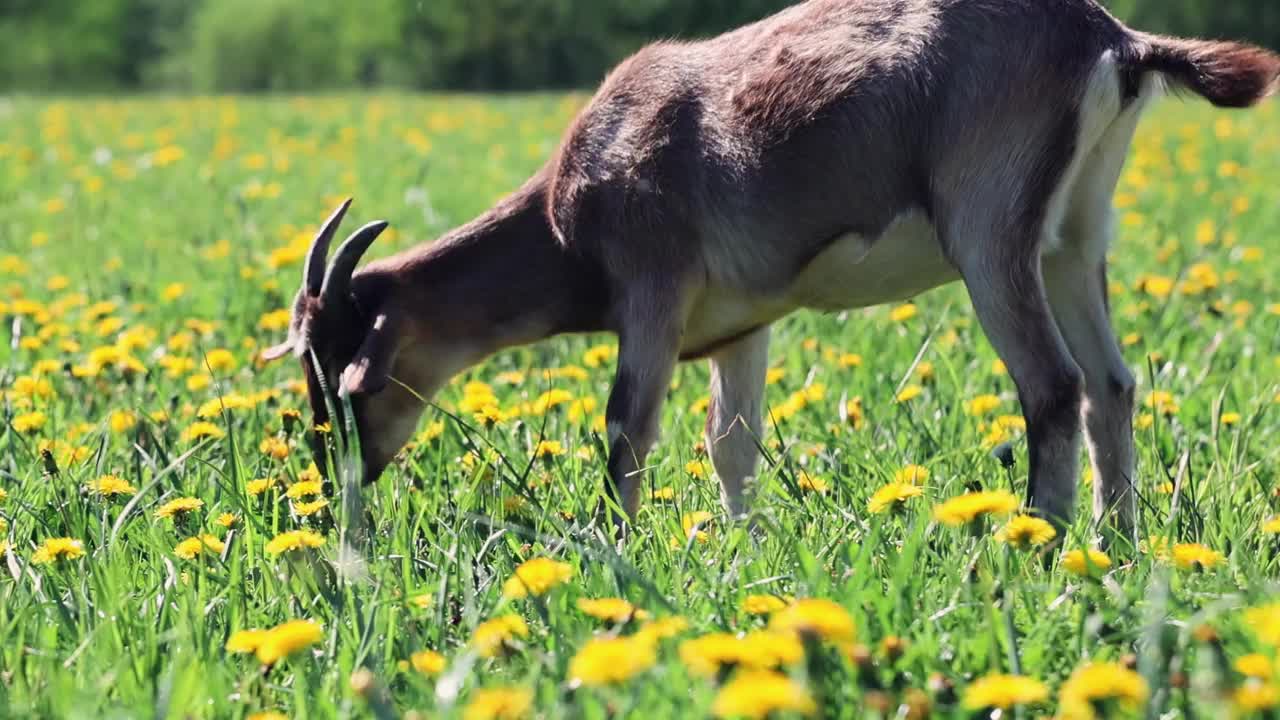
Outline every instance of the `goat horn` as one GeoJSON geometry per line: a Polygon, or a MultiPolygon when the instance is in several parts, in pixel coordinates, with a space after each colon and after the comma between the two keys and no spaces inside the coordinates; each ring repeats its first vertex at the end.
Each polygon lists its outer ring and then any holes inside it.
{"type": "Polygon", "coordinates": [[[365,225],[351,235],[336,251],[331,264],[324,277],[320,295],[327,301],[336,301],[346,296],[348,292],[351,278],[359,262],[372,243],[390,224],[385,221],[377,221],[365,225]]]}
{"type": "Polygon", "coordinates": [[[325,268],[329,245],[353,200],[349,197],[331,214],[315,237],[309,250],[305,266],[304,283],[308,296],[315,297],[321,293],[323,282],[325,278],[325,268]]]}

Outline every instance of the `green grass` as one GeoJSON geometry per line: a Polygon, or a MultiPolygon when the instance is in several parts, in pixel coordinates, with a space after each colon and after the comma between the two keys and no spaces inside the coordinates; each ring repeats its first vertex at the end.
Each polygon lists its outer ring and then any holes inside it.
{"type": "MultiPolygon", "coordinates": [[[[583,97],[334,96],[290,99],[16,100],[0,108],[0,389],[0,486],[9,552],[0,579],[0,716],[234,718],[274,708],[296,718],[396,715],[459,716],[480,687],[529,687],[541,717],[688,717],[708,714],[718,685],[684,669],[678,643],[711,631],[744,632],[766,624],[740,608],[749,594],[828,598],[845,607],[857,627],[856,663],[828,644],[792,670],[830,717],[894,715],[907,698],[928,697],[936,717],[970,716],[955,700],[977,676],[1017,670],[1047,683],[1053,699],[1021,716],[1053,713],[1060,683],[1087,661],[1134,660],[1152,690],[1149,717],[1214,716],[1243,681],[1229,663],[1252,651],[1275,657],[1280,620],[1250,628],[1242,610],[1276,597],[1280,541],[1261,527],[1279,512],[1280,208],[1280,117],[1274,105],[1250,114],[1219,115],[1191,104],[1168,103],[1146,122],[1118,196],[1122,231],[1112,254],[1115,321],[1145,401],[1155,389],[1170,393],[1177,411],[1138,421],[1142,535],[1207,545],[1225,556],[1214,569],[1188,572],[1134,548],[1111,548],[1114,565],[1101,582],[1072,576],[1055,560],[1013,551],[990,537],[995,525],[955,531],[932,521],[932,505],[976,487],[1026,493],[1025,443],[1013,432],[1016,466],[1006,471],[984,443],[995,416],[1018,414],[1016,396],[957,286],[919,297],[915,318],[893,321],[890,308],[788,318],[775,329],[773,407],[753,532],[725,523],[700,440],[707,368],[683,366],[670,395],[647,486],[673,489],[672,500],[646,503],[622,547],[589,526],[604,472],[595,424],[607,397],[613,359],[591,368],[583,355],[609,338],[568,338],[502,354],[447,388],[423,418],[443,431],[418,443],[380,482],[356,496],[327,485],[328,509],[298,518],[283,494],[310,462],[299,432],[285,433],[281,409],[306,407],[296,366],[259,367],[254,352],[279,337],[259,320],[286,305],[300,278],[297,249],[340,194],[355,195],[354,219],[389,218],[396,231],[374,254],[425,241],[470,218],[527,177],[549,153],[583,97]],[[660,616],[683,615],[690,629],[659,644],[656,666],[613,688],[574,687],[569,662],[601,624],[576,609],[577,599],[617,596],[660,616]],[[322,639],[271,668],[223,648],[232,632],[298,618],[320,622],[322,639]],[[483,428],[459,407],[467,380],[489,383],[500,407],[513,410],[556,388],[573,401],[483,428]],[[550,556],[572,565],[573,578],[539,599],[503,600],[503,585],[521,561],[550,556]],[[509,612],[527,619],[531,634],[505,658],[477,658],[467,647],[478,622],[509,612]],[[909,463],[928,468],[925,492],[898,515],[871,515],[866,500],[909,463]],[[303,526],[326,536],[325,547],[273,558],[263,548],[277,534],[303,526]],[[81,540],[84,557],[32,565],[34,549],[54,536],[81,540]],[[212,533],[226,548],[188,561],[173,554],[184,538],[212,533]],[[106,500],[82,488],[108,472],[132,484],[136,494],[106,500]],[[184,440],[202,405],[223,394],[231,399],[206,408],[224,437],[184,440]],[[449,662],[441,676],[399,667],[422,649],[438,650],[449,662]],[[202,499],[203,508],[175,521],[154,517],[161,504],[182,496],[202,499]],[[686,536],[682,517],[709,510],[706,543],[686,536]],[[1001,401],[987,418],[969,416],[965,402],[988,393],[1001,401]],[[259,450],[265,437],[286,437],[290,456],[276,460],[259,450]],[[358,667],[372,671],[377,688],[361,696],[349,683],[358,667]],[[541,439],[562,442],[563,456],[531,460],[541,439]],[[840,408],[859,397],[866,417],[856,429],[840,408]],[[251,498],[247,482],[275,477],[278,489],[251,498]],[[881,648],[892,636],[910,641],[900,657],[881,648]],[[894,397],[910,383],[924,391],[908,403],[894,397]],[[237,516],[230,530],[215,522],[223,512],[237,516]],[[1183,291],[1188,277],[1217,282],[1183,291]]],[[[1085,485],[1067,547],[1092,542],[1085,485]]]]}

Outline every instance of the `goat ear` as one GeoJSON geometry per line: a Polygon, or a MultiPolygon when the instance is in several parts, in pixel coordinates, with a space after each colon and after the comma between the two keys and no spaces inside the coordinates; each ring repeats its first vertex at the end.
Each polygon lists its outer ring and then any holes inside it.
{"type": "Polygon", "coordinates": [[[399,322],[394,315],[384,311],[378,314],[356,354],[342,373],[341,394],[348,395],[375,394],[386,388],[399,348],[399,322]]]}
{"type": "Polygon", "coordinates": [[[269,363],[280,359],[292,353],[294,349],[294,343],[291,339],[284,342],[263,350],[260,354],[260,358],[265,362],[269,363]]]}

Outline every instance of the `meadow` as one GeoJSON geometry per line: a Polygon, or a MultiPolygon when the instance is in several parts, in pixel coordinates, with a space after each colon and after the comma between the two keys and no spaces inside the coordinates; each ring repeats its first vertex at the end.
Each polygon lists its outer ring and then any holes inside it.
{"type": "Polygon", "coordinates": [[[585,95],[421,96],[378,94],[275,98],[9,99],[0,107],[0,707],[3,717],[215,718],[834,717],[1276,717],[1280,710],[1280,272],[1280,108],[1233,115],[1168,100],[1145,123],[1116,197],[1119,230],[1110,278],[1116,327],[1138,380],[1140,544],[1099,547],[1089,513],[1089,472],[1082,472],[1076,525],[1050,542],[1041,523],[1018,514],[1028,472],[1016,391],[975,322],[962,288],[944,288],[901,305],[829,315],[799,314],[776,327],[754,528],[726,522],[701,440],[708,370],[685,365],[674,380],[635,531],[619,546],[591,524],[604,472],[600,435],[615,349],[610,337],[570,337],[502,354],[457,380],[425,411],[420,433],[386,477],[361,491],[319,479],[303,440],[309,414],[297,365],[262,366],[256,353],[282,336],[311,233],[340,197],[355,196],[352,218],[392,221],[373,256],[427,241],[485,209],[542,164],[585,95]]]}

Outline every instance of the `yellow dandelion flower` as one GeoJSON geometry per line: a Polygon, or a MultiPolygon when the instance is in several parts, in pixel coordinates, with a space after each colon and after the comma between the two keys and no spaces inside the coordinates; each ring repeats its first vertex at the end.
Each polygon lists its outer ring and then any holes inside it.
{"type": "Polygon", "coordinates": [[[136,488],[126,481],[114,475],[109,474],[101,476],[95,480],[86,483],[85,488],[90,493],[104,497],[119,495],[132,495],[136,493],[136,488]]]}
{"type": "Polygon", "coordinates": [[[1140,675],[1117,662],[1091,663],[1075,670],[1060,690],[1061,710],[1067,718],[1097,718],[1096,708],[1112,703],[1129,710],[1135,709],[1147,699],[1149,692],[1146,682],[1140,675]]]}
{"type": "Polygon", "coordinates": [[[325,537],[313,531],[307,530],[287,531],[277,535],[265,545],[265,551],[271,556],[302,549],[323,547],[326,543],[325,537]]]}
{"type": "Polygon", "coordinates": [[[64,559],[70,560],[80,558],[85,554],[82,541],[77,539],[63,537],[61,538],[51,538],[44,541],[33,554],[31,560],[32,564],[49,564],[64,559]]]}
{"type": "Polygon", "coordinates": [[[221,513],[214,522],[220,526],[226,528],[232,527],[237,521],[237,516],[232,513],[221,513]]]}
{"type": "Polygon", "coordinates": [[[920,486],[905,482],[894,482],[886,485],[877,490],[868,501],[867,507],[868,511],[874,514],[879,514],[889,510],[901,509],[910,499],[923,496],[924,490],[920,486]]]}
{"type": "Polygon", "coordinates": [[[329,502],[328,498],[318,497],[309,502],[293,502],[293,513],[303,518],[313,515],[329,506],[329,502]]]}
{"type": "Polygon", "coordinates": [[[689,625],[687,620],[680,616],[671,616],[648,621],[634,634],[638,637],[643,636],[654,642],[667,639],[673,638],[687,630],[689,625]]]}
{"type": "Polygon", "coordinates": [[[574,399],[572,393],[562,389],[553,389],[543,393],[535,399],[531,406],[531,412],[536,415],[542,415],[557,407],[571,402],[574,399]]]}
{"type": "Polygon", "coordinates": [[[260,452],[266,456],[278,460],[283,460],[289,457],[290,451],[289,445],[286,441],[276,437],[267,437],[260,444],[260,452]]]}
{"type": "Polygon", "coordinates": [[[1246,677],[1261,679],[1270,679],[1274,674],[1274,667],[1272,661],[1265,655],[1258,653],[1252,653],[1237,658],[1233,664],[1235,670],[1246,677]]]}
{"type": "Polygon", "coordinates": [[[161,292],[161,299],[166,302],[171,302],[180,298],[185,294],[187,289],[185,284],[180,283],[170,283],[163,288],[161,292]]]}
{"type": "Polygon", "coordinates": [[[996,539],[1018,549],[1023,550],[1044,545],[1054,539],[1057,533],[1054,527],[1046,521],[1037,517],[1025,515],[1020,515],[1013,518],[997,532],[996,539]]]}
{"type": "Polygon", "coordinates": [[[681,519],[681,525],[684,533],[683,538],[678,544],[683,545],[685,541],[694,540],[700,543],[709,542],[710,536],[707,529],[715,516],[707,511],[695,511],[683,515],[681,519]]]}
{"type": "Polygon", "coordinates": [[[656,645],[642,637],[618,637],[614,638],[599,638],[588,641],[571,659],[569,667],[569,679],[574,683],[589,686],[602,686],[624,682],[649,669],[657,663],[656,645]]]}
{"type": "Polygon", "coordinates": [[[287,330],[291,321],[291,314],[289,309],[279,309],[278,310],[267,312],[260,316],[257,325],[259,329],[269,332],[277,332],[287,330]]]}
{"type": "Polygon", "coordinates": [[[841,605],[829,600],[817,598],[799,599],[773,615],[769,624],[770,629],[783,632],[794,632],[804,636],[812,636],[835,643],[843,643],[852,642],[855,636],[855,627],[851,616],[841,605]]]}
{"type": "Polygon", "coordinates": [[[889,316],[890,320],[894,322],[905,322],[917,316],[918,314],[918,309],[916,305],[909,303],[895,307],[891,310],[889,316]]]}
{"type": "Polygon", "coordinates": [[[424,650],[412,654],[410,658],[410,662],[413,668],[418,672],[423,674],[432,675],[442,673],[446,666],[446,659],[439,653],[429,650],[424,650]]]}
{"type": "Polygon", "coordinates": [[[1274,603],[1249,609],[1244,612],[1245,625],[1253,632],[1259,641],[1274,646],[1280,646],[1280,603],[1274,603]]]}
{"type": "Polygon", "coordinates": [[[522,720],[530,715],[533,704],[533,691],[521,688],[490,688],[477,690],[463,710],[463,720],[522,720]]]}
{"type": "Polygon", "coordinates": [[[775,713],[794,712],[803,715],[814,715],[818,709],[813,697],[803,685],[788,677],[772,671],[750,671],[736,674],[733,679],[722,687],[714,699],[711,711],[717,718],[740,717],[761,720],[775,713]]]}
{"type": "Polygon", "coordinates": [[[258,712],[252,713],[246,716],[246,720],[289,720],[288,716],[281,712],[277,711],[262,711],[258,712]]]}
{"type": "Polygon", "coordinates": [[[1145,554],[1149,554],[1160,560],[1168,560],[1171,553],[1171,544],[1168,538],[1163,536],[1151,536],[1139,543],[1139,550],[1145,554]]]}
{"type": "Polygon", "coordinates": [[[1148,408],[1153,410],[1165,416],[1171,416],[1177,414],[1179,407],[1174,397],[1170,392],[1158,390],[1150,392],[1144,400],[1144,405],[1148,408]]]}
{"type": "Polygon", "coordinates": [[[224,647],[228,652],[237,653],[254,653],[262,643],[269,631],[261,629],[247,629],[237,631],[231,634],[224,647]]]}
{"type": "Polygon", "coordinates": [[[513,649],[513,643],[520,638],[528,637],[529,629],[526,622],[520,617],[516,615],[505,615],[488,620],[479,624],[473,633],[471,643],[477,653],[483,657],[495,657],[513,649]]]}
{"type": "Polygon", "coordinates": [[[504,420],[505,415],[501,409],[496,405],[485,405],[478,411],[473,414],[474,420],[480,424],[491,428],[504,420]]]}
{"type": "Polygon", "coordinates": [[[116,410],[110,414],[108,423],[111,430],[115,433],[122,434],[133,428],[137,425],[137,417],[133,412],[125,410],[116,410]]]}
{"type": "Polygon", "coordinates": [[[705,479],[709,473],[709,469],[706,462],[699,460],[690,460],[684,466],[685,472],[692,477],[699,479],[705,479]]]}
{"type": "Polygon", "coordinates": [[[181,439],[188,442],[207,438],[218,439],[225,437],[225,433],[221,428],[214,424],[206,421],[198,421],[193,423],[183,430],[181,434],[181,439]]]}
{"type": "Polygon", "coordinates": [[[275,485],[276,481],[273,477],[252,480],[247,482],[245,487],[246,493],[253,497],[261,494],[275,485]]]}
{"type": "Polygon", "coordinates": [[[895,471],[894,481],[898,483],[906,483],[920,485],[926,482],[930,476],[930,471],[926,468],[922,466],[912,464],[895,471]]]}
{"type": "Polygon", "coordinates": [[[574,573],[571,565],[548,558],[534,558],[523,563],[516,568],[512,576],[503,585],[503,595],[509,598],[523,598],[529,595],[539,596],[543,595],[555,587],[569,580],[574,573]]]}
{"type": "Polygon", "coordinates": [[[1232,692],[1232,702],[1237,711],[1242,715],[1273,711],[1280,705],[1280,693],[1275,684],[1257,679],[1250,679],[1232,692]]]}
{"type": "Polygon", "coordinates": [[[323,637],[323,631],[319,624],[311,620],[292,620],[275,627],[265,633],[256,649],[256,656],[263,665],[272,665],[285,658],[318,643],[323,637]]]}
{"type": "Polygon", "coordinates": [[[584,354],[583,359],[583,364],[590,368],[597,368],[602,366],[616,356],[616,346],[607,344],[605,345],[598,345],[588,349],[584,354]]]}
{"type": "Polygon", "coordinates": [[[799,489],[819,494],[824,494],[828,492],[830,488],[829,483],[824,479],[812,475],[806,471],[801,471],[798,476],[797,481],[799,489]]]}
{"type": "Polygon", "coordinates": [[[965,403],[966,413],[977,418],[989,414],[999,408],[1001,401],[997,395],[981,395],[971,399],[965,403]]]}
{"type": "Polygon", "coordinates": [[[286,492],[286,496],[291,499],[301,499],[322,494],[323,490],[323,485],[321,480],[307,479],[309,480],[300,480],[289,487],[286,492]]]}
{"type": "Polygon", "coordinates": [[[865,424],[865,413],[862,399],[858,396],[847,401],[842,407],[842,411],[843,415],[842,420],[847,424],[852,426],[854,430],[859,430],[863,428],[865,424]]]}
{"type": "Polygon", "coordinates": [[[618,598],[608,598],[594,599],[582,598],[577,601],[576,605],[580,611],[598,620],[615,623],[625,623],[633,619],[642,620],[648,618],[648,613],[643,610],[637,608],[627,600],[618,598]]]}
{"type": "Polygon", "coordinates": [[[430,608],[433,602],[433,596],[429,593],[422,593],[408,598],[408,604],[413,607],[419,610],[426,610],[430,608]]]}
{"type": "Polygon", "coordinates": [[[1264,534],[1273,535],[1280,535],[1280,514],[1267,520],[1262,524],[1261,529],[1264,534]]]}
{"type": "MultiPolygon", "coordinates": [[[[185,385],[188,390],[192,392],[199,392],[209,387],[212,383],[212,377],[205,373],[197,373],[189,376],[185,381],[185,385]]],[[[195,425],[203,425],[199,423],[195,425]]]]}
{"type": "Polygon", "coordinates": [[[948,500],[934,508],[934,518],[947,526],[959,526],[974,522],[983,517],[1008,515],[1016,511],[1020,504],[1020,500],[1006,490],[972,492],[948,500]]]}
{"type": "Polygon", "coordinates": [[[896,399],[898,403],[906,403],[919,397],[923,394],[923,387],[913,384],[907,386],[897,394],[896,399]]]}
{"type": "Polygon", "coordinates": [[[741,608],[743,612],[750,615],[768,615],[784,608],[788,605],[788,601],[780,597],[773,595],[749,595],[742,601],[741,608]]]}
{"type": "Polygon", "coordinates": [[[221,554],[225,549],[225,544],[215,536],[208,534],[204,534],[198,537],[192,537],[182,541],[174,549],[174,555],[182,559],[190,560],[202,554],[206,549],[215,554],[221,554]]]}
{"type": "Polygon", "coordinates": [[[804,658],[804,647],[796,634],[770,630],[752,632],[740,637],[726,633],[712,633],[682,642],[679,647],[681,662],[694,674],[709,677],[715,676],[726,669],[739,668],[754,670],[768,670],[797,663],[804,658]]]}
{"type": "Polygon", "coordinates": [[[727,633],[712,633],[681,642],[679,648],[679,655],[683,664],[694,674],[710,677],[718,674],[723,666],[733,667],[742,661],[743,657],[740,638],[727,633]]]}
{"type": "Polygon", "coordinates": [[[1179,569],[1188,570],[1207,570],[1216,566],[1224,561],[1224,556],[1220,553],[1200,544],[1179,543],[1173,546],[1171,556],[1173,562],[1179,569]]]}
{"type": "Polygon", "coordinates": [[[1165,299],[1171,294],[1174,288],[1174,283],[1173,279],[1167,277],[1155,275],[1144,275],[1139,278],[1136,289],[1158,299],[1165,299]]]}
{"type": "Polygon", "coordinates": [[[155,517],[161,519],[175,519],[186,513],[198,510],[204,506],[204,501],[193,497],[181,497],[170,501],[161,506],[155,513],[155,517]]]}
{"type": "Polygon", "coordinates": [[[443,421],[436,421],[428,424],[426,428],[415,437],[417,442],[423,444],[429,444],[443,435],[445,426],[443,421]]]}
{"type": "Polygon", "coordinates": [[[235,357],[231,351],[226,349],[216,349],[208,352],[205,356],[205,361],[208,367],[217,372],[224,372],[234,370],[237,364],[235,357]]]}
{"type": "Polygon", "coordinates": [[[540,459],[549,459],[563,455],[565,451],[563,444],[558,441],[541,440],[534,449],[534,457],[540,459]]]}
{"type": "Polygon", "coordinates": [[[1062,565],[1069,572],[1075,575],[1085,577],[1099,577],[1111,567],[1112,562],[1109,556],[1102,551],[1090,548],[1086,550],[1073,550],[1065,553],[1062,559],[1062,565]]]}
{"type": "Polygon", "coordinates": [[[47,418],[44,412],[34,411],[15,415],[11,421],[11,425],[16,432],[23,434],[31,434],[37,432],[45,426],[47,418]]]}
{"type": "Polygon", "coordinates": [[[963,700],[964,709],[978,711],[997,708],[1006,711],[1016,706],[1038,704],[1046,701],[1049,695],[1047,687],[1040,681],[1029,677],[1014,675],[994,674],[977,679],[966,689],[963,700]]]}
{"type": "Polygon", "coordinates": [[[757,669],[769,669],[798,664],[804,659],[805,652],[799,636],[793,633],[773,630],[756,630],[746,634],[741,639],[745,667],[757,669]]]}

